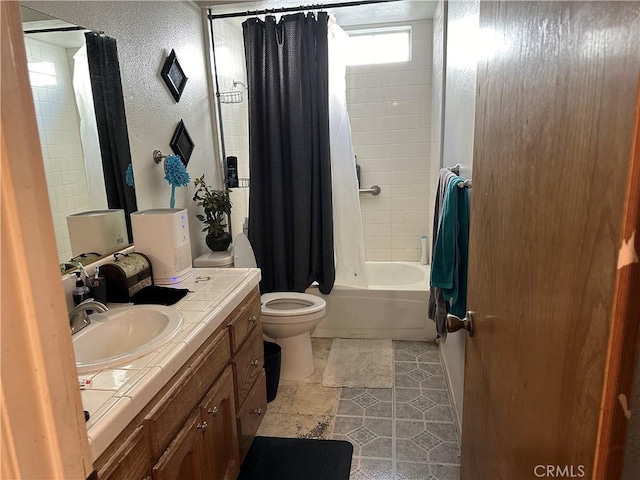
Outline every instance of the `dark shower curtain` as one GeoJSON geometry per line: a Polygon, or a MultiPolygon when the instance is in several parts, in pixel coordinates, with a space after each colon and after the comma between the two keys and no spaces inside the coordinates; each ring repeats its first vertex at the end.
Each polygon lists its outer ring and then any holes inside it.
{"type": "Polygon", "coordinates": [[[104,175],[108,208],[113,209],[124,209],[129,240],[133,241],[130,219],[130,214],[137,211],[137,203],[134,189],[128,186],[125,180],[126,170],[131,161],[131,157],[117,50],[116,39],[93,32],[86,32],[85,36],[88,64],[89,68],[104,175]]]}
{"type": "Polygon", "coordinates": [[[329,131],[327,14],[322,12],[317,15],[301,13],[283,16],[278,24],[273,16],[267,16],[264,21],[254,17],[245,21],[243,27],[249,94],[249,128],[251,188],[249,206],[249,237],[262,275],[261,292],[287,291],[303,292],[313,281],[318,281],[321,293],[329,293],[335,280],[329,131]]]}

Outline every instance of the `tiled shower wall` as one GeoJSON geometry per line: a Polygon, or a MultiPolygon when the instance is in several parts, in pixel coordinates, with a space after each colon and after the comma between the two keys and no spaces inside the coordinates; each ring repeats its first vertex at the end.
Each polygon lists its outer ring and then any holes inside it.
{"type": "Polygon", "coordinates": [[[363,188],[376,184],[382,188],[379,196],[360,194],[367,260],[419,261],[420,257],[420,235],[431,235],[431,222],[435,192],[432,179],[438,175],[439,159],[432,161],[432,46],[433,32],[431,19],[408,23],[412,28],[412,59],[408,62],[374,65],[352,66],[347,68],[347,101],[351,122],[353,143],[358,162],[361,167],[361,184],[363,188]]]}
{"type": "MultiPolygon", "coordinates": [[[[352,128],[352,139],[361,169],[363,188],[377,183],[383,189],[379,196],[360,194],[367,260],[392,260],[417,261],[420,257],[420,235],[431,235],[431,219],[440,159],[432,156],[432,22],[427,20],[412,23],[412,60],[408,62],[378,65],[354,66],[347,68],[347,99],[352,128]]],[[[246,84],[246,72],[242,34],[240,27],[227,21],[215,20],[214,31],[220,91],[232,91],[234,78],[246,84]]],[[[226,155],[238,156],[239,177],[249,177],[248,124],[247,98],[245,92],[242,103],[221,105],[226,155]]],[[[239,188],[232,192],[232,227],[234,235],[241,231],[244,219],[248,214],[248,188],[239,188]]]]}
{"type": "MultiPolygon", "coordinates": [[[[444,38],[445,16],[444,12],[445,6],[444,1],[440,1],[435,9],[433,20],[433,59],[432,76],[433,80],[432,91],[432,131],[431,154],[432,162],[435,168],[440,168],[442,162],[441,158],[442,134],[443,97],[444,93],[443,89],[444,73],[444,38]]],[[[431,179],[434,196],[439,180],[439,175],[433,175],[431,179]]]]}
{"type": "Polygon", "coordinates": [[[85,172],[83,153],[80,137],[78,118],[67,55],[67,51],[63,48],[28,38],[25,41],[29,71],[40,138],[54,226],[60,263],[72,257],[66,215],[90,209],[85,172]]]}
{"type": "MultiPolygon", "coordinates": [[[[234,90],[233,83],[235,79],[247,85],[244,50],[242,33],[236,25],[224,20],[214,20],[213,25],[218,78],[220,92],[242,91],[242,101],[238,103],[222,103],[221,110],[226,156],[236,156],[238,160],[238,176],[242,178],[249,178],[248,107],[248,100],[245,87],[238,85],[234,90]]],[[[248,215],[248,204],[249,188],[234,188],[230,195],[232,203],[231,227],[234,236],[241,232],[244,220],[248,215]]]]}

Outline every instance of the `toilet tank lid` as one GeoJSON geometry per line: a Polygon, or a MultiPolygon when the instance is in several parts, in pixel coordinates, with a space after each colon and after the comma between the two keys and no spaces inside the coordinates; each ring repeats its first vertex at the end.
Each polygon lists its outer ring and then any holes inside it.
{"type": "Polygon", "coordinates": [[[256,268],[257,266],[255,257],[250,243],[247,237],[244,233],[239,233],[235,238],[233,243],[234,245],[234,266],[237,268],[256,268]]]}
{"type": "Polygon", "coordinates": [[[232,246],[228,250],[215,252],[211,251],[205,253],[194,259],[193,263],[195,268],[210,267],[229,267],[233,266],[233,255],[232,246]]]}

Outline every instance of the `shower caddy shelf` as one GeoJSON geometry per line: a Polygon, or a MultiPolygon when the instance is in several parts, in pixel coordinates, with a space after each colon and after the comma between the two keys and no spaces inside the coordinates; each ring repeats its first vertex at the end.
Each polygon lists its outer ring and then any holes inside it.
{"type": "Polygon", "coordinates": [[[225,178],[224,183],[225,183],[225,187],[229,189],[242,188],[249,188],[250,186],[250,178],[238,178],[237,181],[238,185],[230,186],[229,183],[230,183],[228,178],[225,178]]]}
{"type": "Polygon", "coordinates": [[[222,104],[235,104],[243,102],[243,94],[244,90],[235,90],[238,85],[240,85],[246,89],[246,85],[242,82],[234,79],[233,84],[234,91],[233,89],[232,91],[220,92],[217,94],[222,104]]]}

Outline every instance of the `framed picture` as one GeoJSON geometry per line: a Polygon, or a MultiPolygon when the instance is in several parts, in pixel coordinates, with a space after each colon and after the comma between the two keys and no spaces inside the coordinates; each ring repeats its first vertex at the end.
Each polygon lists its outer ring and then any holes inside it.
{"type": "Polygon", "coordinates": [[[178,61],[174,50],[172,49],[163,66],[161,73],[162,77],[169,89],[169,90],[176,102],[180,102],[179,101],[188,79],[184,73],[178,61]]]}
{"type": "Polygon", "coordinates": [[[179,156],[186,167],[187,166],[191,155],[195,146],[184,124],[183,120],[181,120],[175,130],[172,138],[170,142],[170,146],[175,154],[179,156]]]}

